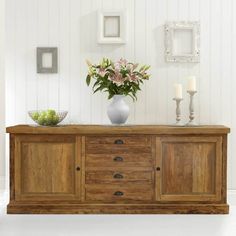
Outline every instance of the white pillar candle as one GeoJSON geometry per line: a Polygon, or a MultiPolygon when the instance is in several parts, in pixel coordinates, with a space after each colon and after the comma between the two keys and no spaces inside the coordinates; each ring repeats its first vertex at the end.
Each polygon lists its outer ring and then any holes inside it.
{"type": "Polygon", "coordinates": [[[189,76],[188,80],[188,84],[187,91],[196,91],[196,77],[194,76],[189,76]]]}
{"type": "Polygon", "coordinates": [[[175,91],[175,98],[178,99],[182,99],[182,84],[176,84],[174,85],[175,91]]]}

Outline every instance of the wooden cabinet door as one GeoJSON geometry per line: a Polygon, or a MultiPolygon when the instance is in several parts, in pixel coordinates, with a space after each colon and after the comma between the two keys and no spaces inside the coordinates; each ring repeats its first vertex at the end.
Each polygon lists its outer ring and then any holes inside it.
{"type": "Polygon", "coordinates": [[[80,200],[80,170],[76,167],[80,166],[81,158],[81,138],[73,136],[65,135],[17,135],[15,143],[15,200],[37,200],[41,201],[54,200],[71,200],[73,199],[80,200]]]}
{"type": "Polygon", "coordinates": [[[164,138],[157,138],[156,143],[156,165],[157,169],[156,174],[156,197],[158,201],[204,201],[209,202],[221,200],[222,174],[222,137],[166,137],[164,138]]]}

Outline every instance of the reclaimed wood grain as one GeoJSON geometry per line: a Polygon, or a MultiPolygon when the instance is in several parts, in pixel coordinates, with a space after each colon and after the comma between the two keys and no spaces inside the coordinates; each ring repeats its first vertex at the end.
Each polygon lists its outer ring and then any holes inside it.
{"type": "Polygon", "coordinates": [[[80,174],[77,168],[77,164],[80,163],[80,140],[78,146],[76,144],[76,138],[73,136],[50,136],[50,137],[38,135],[39,136],[25,135],[20,135],[15,138],[16,142],[17,158],[15,158],[15,188],[16,200],[45,198],[49,200],[52,198],[68,199],[79,198],[80,186],[79,187],[80,174]]]}
{"type": "Polygon", "coordinates": [[[146,153],[138,154],[128,153],[124,153],[120,152],[122,153],[110,154],[111,153],[105,154],[87,154],[86,157],[86,168],[91,168],[95,167],[104,168],[121,168],[119,167],[128,168],[132,167],[136,168],[143,167],[143,168],[148,167],[153,167],[153,159],[151,155],[152,154],[146,153]]]}
{"type": "Polygon", "coordinates": [[[222,137],[209,137],[205,138],[197,137],[181,138],[175,139],[172,137],[167,137],[165,138],[161,138],[161,150],[159,156],[158,156],[161,167],[160,174],[161,183],[159,183],[159,189],[161,189],[160,196],[161,201],[181,201],[185,200],[194,201],[221,201],[222,175],[222,137]]]}
{"type": "Polygon", "coordinates": [[[118,168],[114,171],[109,170],[103,171],[97,171],[99,170],[93,171],[86,171],[86,175],[85,180],[86,184],[108,184],[112,185],[117,184],[125,184],[123,185],[132,184],[137,184],[142,185],[149,184],[153,182],[152,175],[152,171],[139,171],[123,170],[118,168]]]}
{"type": "Polygon", "coordinates": [[[26,133],[35,134],[79,134],[83,135],[98,134],[107,135],[105,134],[116,135],[123,134],[127,135],[132,134],[148,134],[165,135],[169,134],[173,135],[178,134],[188,134],[192,135],[197,134],[227,134],[231,130],[227,127],[218,125],[207,126],[187,127],[164,126],[158,125],[132,125],[122,126],[100,125],[69,125],[54,127],[48,127],[24,125],[17,125],[15,126],[7,127],[6,131],[9,133],[28,134],[26,133]]]}
{"type": "Polygon", "coordinates": [[[214,214],[219,213],[226,214],[229,210],[227,203],[226,187],[227,165],[227,133],[229,129],[223,126],[210,126],[198,128],[190,127],[175,128],[166,126],[145,126],[128,127],[105,127],[103,134],[100,126],[87,126],[43,127],[17,126],[9,129],[10,133],[10,202],[7,209],[7,213],[59,213],[102,213],[106,214],[115,213],[139,214],[158,213],[192,213],[214,214]]]}
{"type": "Polygon", "coordinates": [[[229,206],[226,204],[116,204],[55,204],[10,204],[7,208],[8,214],[229,214],[229,206]]]}
{"type": "Polygon", "coordinates": [[[108,202],[112,201],[115,205],[121,201],[125,201],[126,203],[134,201],[140,201],[142,202],[149,201],[153,200],[153,189],[151,185],[135,186],[117,186],[113,185],[109,187],[101,187],[97,185],[96,186],[92,185],[87,185],[86,188],[86,200],[89,201],[97,201],[108,202]]]}

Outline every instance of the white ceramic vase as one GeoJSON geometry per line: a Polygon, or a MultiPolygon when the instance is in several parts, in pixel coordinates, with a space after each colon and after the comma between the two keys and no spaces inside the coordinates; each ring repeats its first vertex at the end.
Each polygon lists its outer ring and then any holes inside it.
{"type": "Polygon", "coordinates": [[[114,95],[113,98],[112,102],[109,105],[107,109],[107,114],[112,124],[124,124],[128,118],[129,114],[129,106],[125,103],[124,98],[126,96],[122,95],[114,95]]]}

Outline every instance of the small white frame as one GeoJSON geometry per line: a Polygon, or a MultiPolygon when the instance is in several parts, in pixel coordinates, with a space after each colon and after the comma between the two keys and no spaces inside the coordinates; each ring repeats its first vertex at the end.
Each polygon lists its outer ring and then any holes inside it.
{"type": "Polygon", "coordinates": [[[175,21],[173,22],[167,22],[165,25],[165,54],[166,62],[185,62],[189,63],[193,62],[196,63],[200,61],[200,26],[199,22],[195,21],[181,21],[177,22],[175,21]],[[191,45],[191,49],[189,53],[187,49],[183,49],[179,51],[176,47],[175,42],[179,40],[174,37],[183,31],[183,34],[187,32],[191,34],[190,37],[189,45],[191,45]]]}
{"type": "Polygon", "coordinates": [[[125,44],[126,42],[126,25],[125,12],[123,11],[99,11],[98,14],[98,43],[101,44],[125,44]],[[117,29],[111,28],[111,24],[113,24],[117,22],[117,29]],[[106,27],[107,24],[108,30],[106,27]]]}

